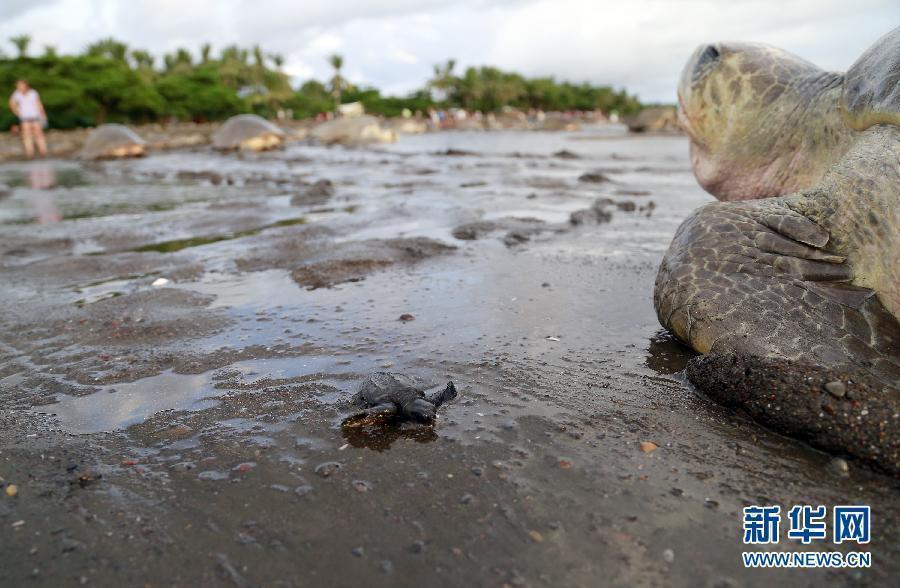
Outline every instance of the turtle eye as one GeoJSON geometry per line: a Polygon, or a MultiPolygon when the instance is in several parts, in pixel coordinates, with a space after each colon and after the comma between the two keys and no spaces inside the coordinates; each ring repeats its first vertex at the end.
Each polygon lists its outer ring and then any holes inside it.
{"type": "Polygon", "coordinates": [[[708,45],[701,53],[697,60],[696,69],[699,70],[704,67],[715,62],[721,56],[719,51],[714,45],[708,45]]]}

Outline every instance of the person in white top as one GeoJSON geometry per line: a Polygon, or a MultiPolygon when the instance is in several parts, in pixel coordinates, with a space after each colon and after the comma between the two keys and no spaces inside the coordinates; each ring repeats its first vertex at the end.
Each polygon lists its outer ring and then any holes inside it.
{"type": "Polygon", "coordinates": [[[34,143],[42,156],[47,154],[46,142],[43,131],[43,126],[47,119],[46,113],[39,95],[36,90],[30,88],[26,80],[21,79],[16,82],[16,90],[11,96],[9,102],[10,109],[18,117],[21,127],[21,134],[26,156],[30,158],[34,156],[34,143]]]}

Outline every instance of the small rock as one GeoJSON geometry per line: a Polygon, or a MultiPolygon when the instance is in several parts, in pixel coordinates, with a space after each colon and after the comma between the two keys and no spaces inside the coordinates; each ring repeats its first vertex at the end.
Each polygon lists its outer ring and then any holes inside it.
{"type": "Polygon", "coordinates": [[[315,473],[321,476],[326,478],[331,476],[335,474],[340,471],[343,466],[340,462],[325,462],[316,466],[315,473]]]}
{"type": "Polygon", "coordinates": [[[310,493],[313,489],[313,487],[309,485],[302,485],[295,487],[294,492],[297,495],[302,497],[310,493]]]}
{"type": "Polygon", "coordinates": [[[360,558],[364,556],[364,550],[362,546],[354,548],[351,551],[352,555],[353,555],[360,558]]]}
{"type": "Polygon", "coordinates": [[[824,384],[824,389],[833,396],[839,398],[844,397],[846,393],[846,387],[844,383],[839,381],[832,381],[824,384]]]}
{"type": "Polygon", "coordinates": [[[539,543],[543,542],[544,539],[542,534],[536,530],[528,530],[528,535],[533,542],[539,543]]]}
{"type": "Polygon", "coordinates": [[[471,503],[474,499],[474,496],[471,494],[465,494],[460,498],[460,502],[463,504],[467,504],[471,503]]]}
{"type": "Polygon", "coordinates": [[[558,461],[558,466],[563,469],[571,469],[573,464],[571,460],[564,458],[560,458],[558,461]]]}
{"type": "Polygon", "coordinates": [[[248,472],[256,468],[256,462],[243,462],[233,467],[232,471],[243,473],[248,472]]]}
{"type": "Polygon", "coordinates": [[[471,467],[471,471],[474,475],[479,477],[483,475],[484,471],[482,467],[476,466],[472,468],[471,467]]]}
{"type": "Polygon", "coordinates": [[[415,318],[412,314],[406,313],[400,315],[399,320],[403,322],[407,322],[415,320],[415,318]]]}
{"type": "Polygon", "coordinates": [[[15,484],[11,484],[6,487],[5,492],[8,497],[13,497],[17,496],[18,492],[18,488],[15,484]]]}
{"type": "Polygon", "coordinates": [[[385,573],[389,573],[393,572],[394,568],[393,563],[389,560],[383,560],[378,564],[381,571],[385,573]]]}
{"type": "Polygon", "coordinates": [[[412,553],[422,553],[425,549],[425,542],[421,540],[416,540],[411,545],[410,549],[412,553]]]}
{"type": "Polygon", "coordinates": [[[224,480],[229,478],[229,474],[225,472],[218,471],[212,470],[200,472],[197,476],[197,480],[208,481],[219,481],[224,480]]]}
{"type": "Polygon", "coordinates": [[[83,488],[101,479],[103,475],[94,471],[89,471],[76,476],[69,484],[77,484],[83,488]]]}
{"type": "Polygon", "coordinates": [[[286,486],[281,484],[271,484],[270,488],[279,492],[285,493],[289,492],[290,489],[286,486]]]}
{"type": "Polygon", "coordinates": [[[665,549],[663,552],[663,558],[666,563],[673,563],[675,558],[674,551],[671,549],[665,549]]]}
{"type": "Polygon", "coordinates": [[[654,451],[658,448],[658,445],[653,442],[648,441],[644,441],[640,443],[641,450],[645,453],[650,453],[654,451]]]}
{"type": "Polygon", "coordinates": [[[840,457],[834,457],[827,465],[827,469],[832,473],[840,477],[849,477],[849,465],[847,461],[840,457]]]}
{"type": "Polygon", "coordinates": [[[170,280],[166,279],[167,278],[160,277],[155,280],[151,285],[154,287],[161,287],[166,285],[170,283],[170,280]]]}
{"type": "Polygon", "coordinates": [[[372,489],[372,485],[368,482],[363,480],[355,480],[351,482],[353,487],[357,492],[363,493],[367,492],[372,489]]]}
{"type": "Polygon", "coordinates": [[[594,173],[586,173],[581,175],[578,179],[580,182],[587,183],[599,183],[608,182],[611,180],[602,173],[596,172],[594,173]]]}

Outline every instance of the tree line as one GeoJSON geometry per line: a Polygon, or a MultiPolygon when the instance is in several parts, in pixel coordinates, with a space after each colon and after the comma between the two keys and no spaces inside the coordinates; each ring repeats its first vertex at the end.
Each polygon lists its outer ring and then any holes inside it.
{"type": "MultiPolygon", "coordinates": [[[[253,112],[269,118],[284,112],[295,118],[306,118],[334,110],[336,104],[361,101],[368,112],[388,116],[437,108],[459,108],[488,112],[497,111],[506,106],[554,111],[598,109],[629,114],[641,109],[637,97],[611,87],[559,82],[552,78],[529,78],[493,67],[471,67],[457,75],[453,59],[434,67],[433,75],[422,88],[402,97],[383,96],[377,88],[353,85],[342,75],[343,57],[337,54],[328,58],[335,75],[325,82],[310,80],[295,89],[283,69],[284,56],[263,51],[258,45],[246,48],[231,44],[215,52],[210,44],[202,44],[196,54],[182,47],[157,59],[153,54],[108,37],[91,44],[79,55],[60,55],[53,46],[45,46],[39,54],[31,55],[31,40],[26,34],[10,39],[17,53],[10,57],[0,54],[0,88],[13,88],[15,80],[23,78],[40,91],[52,127],[61,128],[92,126],[106,122],[143,123],[174,119],[199,121],[220,120],[235,114],[253,112]]],[[[0,129],[8,129],[16,120],[6,108],[0,115],[0,129]]]]}

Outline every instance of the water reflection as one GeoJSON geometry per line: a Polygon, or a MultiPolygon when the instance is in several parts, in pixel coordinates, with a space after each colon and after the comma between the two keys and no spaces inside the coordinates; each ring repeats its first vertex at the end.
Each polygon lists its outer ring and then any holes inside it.
{"type": "Polygon", "coordinates": [[[667,331],[660,331],[650,339],[650,344],[647,351],[646,366],[660,374],[669,375],[677,373],[685,369],[689,360],[698,354],[680,342],[667,331]]]}
{"type": "Polygon", "coordinates": [[[437,440],[437,435],[431,426],[420,425],[403,422],[397,419],[350,419],[341,424],[341,429],[344,439],[352,446],[358,448],[366,448],[380,452],[388,450],[394,442],[401,438],[412,440],[419,443],[427,443],[437,440]]]}
{"type": "Polygon", "coordinates": [[[37,164],[30,167],[28,174],[28,185],[35,191],[28,194],[28,201],[38,224],[52,224],[60,222],[62,218],[53,195],[47,192],[57,186],[57,176],[54,168],[46,165],[37,164]]]}

